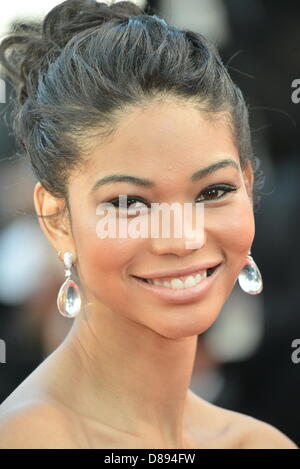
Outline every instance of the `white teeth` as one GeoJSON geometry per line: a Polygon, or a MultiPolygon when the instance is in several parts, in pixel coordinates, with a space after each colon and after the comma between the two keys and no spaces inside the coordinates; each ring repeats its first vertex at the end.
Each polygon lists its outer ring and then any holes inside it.
{"type": "Polygon", "coordinates": [[[185,279],[184,284],[185,288],[191,287],[195,285],[197,283],[195,278],[193,276],[189,276],[185,279]]]}
{"type": "Polygon", "coordinates": [[[171,284],[171,288],[177,289],[184,288],[184,282],[181,282],[183,281],[177,278],[173,278],[175,279],[172,279],[171,284]]]}
{"type": "Polygon", "coordinates": [[[197,284],[203,279],[207,277],[207,271],[205,270],[192,275],[185,276],[178,278],[173,278],[169,281],[165,280],[152,279],[148,279],[147,282],[151,284],[163,286],[168,288],[177,289],[189,288],[192,287],[197,284]]]}
{"type": "Polygon", "coordinates": [[[163,285],[163,281],[158,280],[154,280],[148,279],[148,282],[151,283],[158,285],[163,285]]]}

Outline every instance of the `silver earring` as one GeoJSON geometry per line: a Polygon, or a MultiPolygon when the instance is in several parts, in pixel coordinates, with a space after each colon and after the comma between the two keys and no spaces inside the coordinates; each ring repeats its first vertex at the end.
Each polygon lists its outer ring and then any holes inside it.
{"type": "Polygon", "coordinates": [[[241,271],[238,277],[239,284],[242,290],[249,294],[255,295],[260,293],[263,289],[263,283],[261,274],[258,268],[251,255],[251,251],[248,252],[247,259],[247,263],[241,271]]]}
{"type": "MultiPolygon", "coordinates": [[[[78,286],[75,281],[71,277],[71,269],[73,262],[73,255],[71,251],[65,251],[63,258],[65,269],[65,275],[66,279],[60,288],[57,298],[57,306],[59,311],[62,315],[66,317],[71,318],[75,317],[79,312],[81,308],[81,299],[80,290],[78,286]]],[[[61,251],[60,250],[58,254],[59,256],[61,251]]]]}

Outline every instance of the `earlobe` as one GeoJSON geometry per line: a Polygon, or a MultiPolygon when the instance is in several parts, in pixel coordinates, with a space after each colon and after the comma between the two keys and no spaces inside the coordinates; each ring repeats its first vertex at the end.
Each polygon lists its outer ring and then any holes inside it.
{"type": "Polygon", "coordinates": [[[56,251],[63,248],[63,249],[72,247],[72,235],[67,214],[65,212],[65,199],[55,197],[44,188],[40,182],[37,182],[34,191],[34,204],[40,226],[46,236],[56,251]]]}

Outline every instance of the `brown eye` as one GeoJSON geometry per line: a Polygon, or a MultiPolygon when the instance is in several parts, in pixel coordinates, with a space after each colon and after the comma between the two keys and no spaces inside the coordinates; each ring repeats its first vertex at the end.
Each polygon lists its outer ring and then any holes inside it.
{"type": "MultiPolygon", "coordinates": [[[[126,200],[127,204],[127,209],[145,209],[149,206],[148,205],[143,199],[136,197],[131,196],[126,198],[128,199],[126,200]],[[135,204],[137,204],[136,208],[135,205],[135,204]]],[[[114,199],[109,202],[117,208],[124,208],[119,206],[120,202],[119,198],[115,198],[117,199],[114,199]]]]}
{"type": "Polygon", "coordinates": [[[204,201],[215,200],[221,199],[223,197],[228,193],[234,191],[236,191],[238,188],[234,186],[220,185],[216,185],[209,187],[202,191],[200,195],[205,195],[205,197],[204,201]],[[222,196],[217,196],[219,192],[223,192],[222,196]]]}

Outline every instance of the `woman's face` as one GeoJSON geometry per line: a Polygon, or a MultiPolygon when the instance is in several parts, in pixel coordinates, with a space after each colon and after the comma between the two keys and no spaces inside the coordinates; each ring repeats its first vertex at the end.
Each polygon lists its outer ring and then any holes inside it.
{"type": "MultiPolygon", "coordinates": [[[[233,140],[230,128],[225,118],[214,116],[210,120],[189,104],[173,102],[155,102],[147,107],[135,109],[122,118],[117,130],[110,139],[96,145],[84,168],[71,176],[69,182],[69,201],[72,219],[72,243],[79,275],[86,299],[96,311],[105,305],[114,317],[130,319],[168,338],[177,338],[199,334],[208,328],[215,320],[237,279],[238,274],[245,264],[247,255],[253,241],[255,229],[252,202],[252,171],[249,163],[245,172],[241,171],[238,152],[233,140]],[[99,204],[117,199],[120,195],[138,197],[137,201],[128,201],[128,207],[140,206],[140,201],[149,206],[142,216],[150,219],[150,203],[191,203],[194,211],[197,204],[204,204],[204,238],[201,247],[186,248],[186,239],[173,236],[167,237],[114,237],[100,238],[97,234],[97,225],[101,217],[95,212],[99,204]],[[208,261],[221,263],[213,280],[204,295],[181,300],[160,297],[133,277],[167,272],[196,265],[208,261]],[[124,174],[152,181],[154,186],[138,185],[128,182],[109,182],[91,190],[98,180],[114,174],[124,174]],[[192,174],[224,159],[233,161],[233,165],[228,165],[191,182],[192,174]],[[237,190],[226,192],[221,188],[208,191],[207,187],[222,184],[237,190]]],[[[123,209],[116,212],[117,218],[126,218],[129,224],[135,217],[123,209]]]]}

